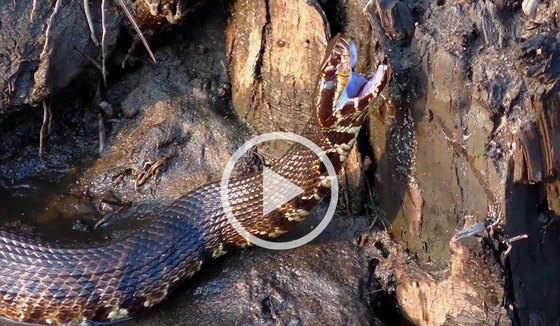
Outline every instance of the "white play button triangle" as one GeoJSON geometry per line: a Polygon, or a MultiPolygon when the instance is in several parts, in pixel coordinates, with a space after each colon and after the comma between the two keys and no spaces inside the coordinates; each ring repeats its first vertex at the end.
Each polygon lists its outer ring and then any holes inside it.
{"type": "Polygon", "coordinates": [[[263,216],[264,216],[273,211],[280,206],[285,203],[304,192],[304,190],[287,179],[276,173],[267,167],[263,167],[263,216]]]}

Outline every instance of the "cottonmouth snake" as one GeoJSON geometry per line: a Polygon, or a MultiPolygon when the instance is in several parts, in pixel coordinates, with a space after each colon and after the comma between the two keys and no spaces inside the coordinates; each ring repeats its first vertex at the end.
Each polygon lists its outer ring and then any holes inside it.
{"type": "MultiPolygon", "coordinates": [[[[15,321],[42,324],[85,323],[91,321],[112,321],[127,318],[158,303],[181,284],[200,270],[204,263],[231,250],[250,245],[228,222],[220,203],[220,183],[212,183],[201,187],[178,199],[143,229],[125,238],[103,246],[72,248],[46,243],[0,230],[0,315],[15,321]]],[[[319,75],[313,100],[316,121],[309,124],[305,135],[322,148],[338,172],[345,161],[363,122],[370,101],[378,95],[386,84],[386,66],[380,66],[376,74],[364,76],[353,71],[356,55],[354,44],[340,33],[329,44],[319,75]]],[[[261,238],[275,237],[296,226],[321,200],[329,190],[330,183],[325,168],[315,154],[305,147],[296,144],[272,166],[272,170],[304,189],[303,193],[263,218],[262,177],[260,173],[229,180],[229,198],[232,210],[239,223],[250,233],[261,238]]]]}

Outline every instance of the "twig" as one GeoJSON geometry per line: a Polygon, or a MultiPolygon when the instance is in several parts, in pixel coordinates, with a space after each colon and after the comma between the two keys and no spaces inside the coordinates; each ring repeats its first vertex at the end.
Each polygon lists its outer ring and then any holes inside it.
{"type": "Polygon", "coordinates": [[[127,67],[126,66],[128,60],[131,56],[133,52],[136,48],[137,40],[134,40],[130,46],[124,58],[121,62],[121,66],[123,69],[127,67]]]}
{"type": "Polygon", "coordinates": [[[147,180],[153,176],[158,172],[160,167],[168,162],[175,155],[166,155],[154,163],[150,162],[148,162],[144,163],[144,170],[147,172],[143,172],[138,175],[135,181],[135,189],[138,190],[138,188],[142,186],[147,180]]]}
{"type": "Polygon", "coordinates": [[[508,256],[512,249],[512,245],[511,244],[516,241],[529,238],[527,234],[523,234],[521,235],[516,236],[506,239],[501,242],[506,245],[507,249],[501,254],[502,261],[504,261],[507,256],[508,256]]]}
{"type": "Polygon", "coordinates": [[[102,36],[101,43],[102,65],[102,70],[101,68],[104,85],[105,89],[106,88],[107,78],[106,79],[107,74],[106,69],[106,33],[107,35],[105,20],[105,0],[101,0],[101,14],[102,36]]]}
{"type": "Polygon", "coordinates": [[[125,13],[142,42],[153,62],[156,63],[156,60],[154,55],[149,46],[140,29],[136,23],[130,12],[127,8],[123,1],[124,0],[118,0],[118,2],[121,7],[125,13]]]}
{"type": "Polygon", "coordinates": [[[506,239],[507,240],[503,240],[508,243],[512,243],[519,240],[526,239],[528,238],[528,236],[527,234],[524,234],[516,236],[506,239]]]}
{"type": "Polygon", "coordinates": [[[380,292],[382,292],[385,290],[382,288],[378,289],[372,291],[369,291],[366,293],[371,294],[372,294],[380,292]]]}
{"type": "Polygon", "coordinates": [[[44,167],[44,162],[42,154],[43,152],[45,134],[46,134],[49,118],[49,110],[45,101],[43,99],[43,116],[42,125],[40,129],[39,140],[39,155],[41,162],[44,167]]]}
{"type": "Polygon", "coordinates": [[[82,49],[75,46],[74,48],[78,51],[89,61],[97,68],[101,71],[103,71],[102,66],[92,57],[88,54],[82,49]]]}
{"type": "Polygon", "coordinates": [[[104,195],[99,204],[97,209],[101,211],[104,204],[112,205],[114,206],[118,206],[118,209],[105,215],[95,224],[93,228],[94,230],[106,222],[112,217],[122,212],[122,210],[131,206],[132,202],[130,201],[123,201],[122,199],[118,198],[111,193],[104,195]]]}
{"type": "Polygon", "coordinates": [[[47,135],[49,135],[51,134],[52,116],[51,106],[47,106],[48,121],[47,128],[47,135]]]}
{"type": "MultiPolygon", "coordinates": [[[[364,178],[368,192],[369,200],[370,198],[370,202],[375,208],[376,202],[375,200],[374,200],[370,185],[367,176],[364,175],[364,178]]],[[[383,217],[384,216],[379,216],[378,213],[374,213],[375,217],[370,226],[370,228],[373,228],[377,222],[378,218],[386,231],[387,233],[388,229],[383,217]]],[[[365,205],[366,209],[367,211],[367,205],[365,205]]],[[[364,173],[364,171],[361,172],[364,173]]]]}
{"type": "Polygon", "coordinates": [[[345,206],[346,213],[348,218],[351,217],[352,213],[352,209],[350,199],[349,188],[347,175],[346,170],[344,167],[341,170],[341,174],[340,174],[343,186],[343,191],[345,206]]]}
{"type": "Polygon", "coordinates": [[[111,218],[117,214],[118,214],[121,212],[130,205],[130,204],[128,205],[119,207],[116,211],[108,214],[104,216],[97,222],[95,224],[93,227],[93,230],[95,230],[105,223],[111,218]]]}
{"type": "Polygon", "coordinates": [[[543,227],[540,229],[543,231],[542,234],[542,239],[539,243],[539,246],[543,245],[546,240],[547,236],[548,229],[556,220],[557,222],[556,218],[552,218],[554,219],[550,219],[548,223],[543,227]]]}
{"type": "Polygon", "coordinates": [[[99,153],[100,155],[103,153],[105,140],[105,129],[104,124],[103,117],[101,113],[98,114],[99,132],[99,153]]]}
{"type": "Polygon", "coordinates": [[[49,38],[50,30],[52,25],[52,21],[53,21],[55,16],[58,12],[59,7],[61,0],[56,0],[53,12],[50,16],[47,21],[47,27],[45,33],[45,41],[43,49],[40,55],[41,59],[45,54],[47,50],[49,42],[49,38]]]}
{"type": "Polygon", "coordinates": [[[95,46],[99,46],[99,42],[97,40],[95,35],[95,31],[89,7],[89,0],[84,0],[84,11],[86,18],[90,31],[90,36],[95,45],[95,46]]]}

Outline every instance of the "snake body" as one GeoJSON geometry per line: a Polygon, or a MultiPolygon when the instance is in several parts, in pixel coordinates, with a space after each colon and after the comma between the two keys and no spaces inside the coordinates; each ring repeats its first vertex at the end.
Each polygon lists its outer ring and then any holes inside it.
{"type": "MultiPolygon", "coordinates": [[[[82,324],[92,321],[115,321],[127,318],[158,303],[201,269],[205,263],[234,249],[246,247],[251,244],[235,231],[224,214],[220,200],[220,183],[211,183],[198,188],[177,200],[147,226],[126,238],[101,246],[72,248],[35,240],[0,229],[0,316],[16,321],[39,324],[82,324]]],[[[338,171],[343,165],[361,127],[370,101],[380,93],[386,82],[386,66],[380,66],[376,74],[364,76],[353,71],[356,55],[353,43],[340,33],[329,44],[319,75],[313,101],[316,121],[310,124],[306,136],[320,146],[338,171]]],[[[304,219],[329,191],[330,182],[325,169],[318,157],[308,148],[296,144],[271,167],[273,171],[297,184],[305,192],[263,217],[262,175],[258,173],[230,180],[228,196],[233,213],[240,224],[250,233],[261,238],[273,238],[291,229],[304,219]]]]}

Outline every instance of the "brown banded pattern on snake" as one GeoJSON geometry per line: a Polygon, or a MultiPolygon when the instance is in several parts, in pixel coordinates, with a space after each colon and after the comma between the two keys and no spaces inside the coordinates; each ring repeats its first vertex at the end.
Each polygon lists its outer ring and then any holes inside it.
{"type": "MultiPolygon", "coordinates": [[[[229,251],[251,245],[229,223],[223,211],[220,200],[220,183],[211,183],[198,188],[177,200],[143,229],[125,238],[102,246],[70,248],[34,240],[0,229],[0,315],[12,320],[40,324],[86,323],[90,321],[114,321],[128,318],[160,302],[179,286],[201,269],[204,263],[229,251]]],[[[386,83],[386,66],[380,66],[376,74],[365,76],[352,71],[357,57],[354,44],[340,33],[329,44],[319,75],[313,99],[316,121],[309,124],[305,136],[317,144],[326,154],[338,172],[346,160],[366,115],[369,102],[380,94],[386,83]]],[[[329,191],[330,186],[325,169],[316,155],[306,147],[296,144],[271,167],[273,171],[304,189],[303,193],[266,216],[262,216],[263,206],[261,172],[229,181],[229,199],[234,216],[248,232],[261,238],[273,238],[293,228],[310,213],[329,191]]]]}

